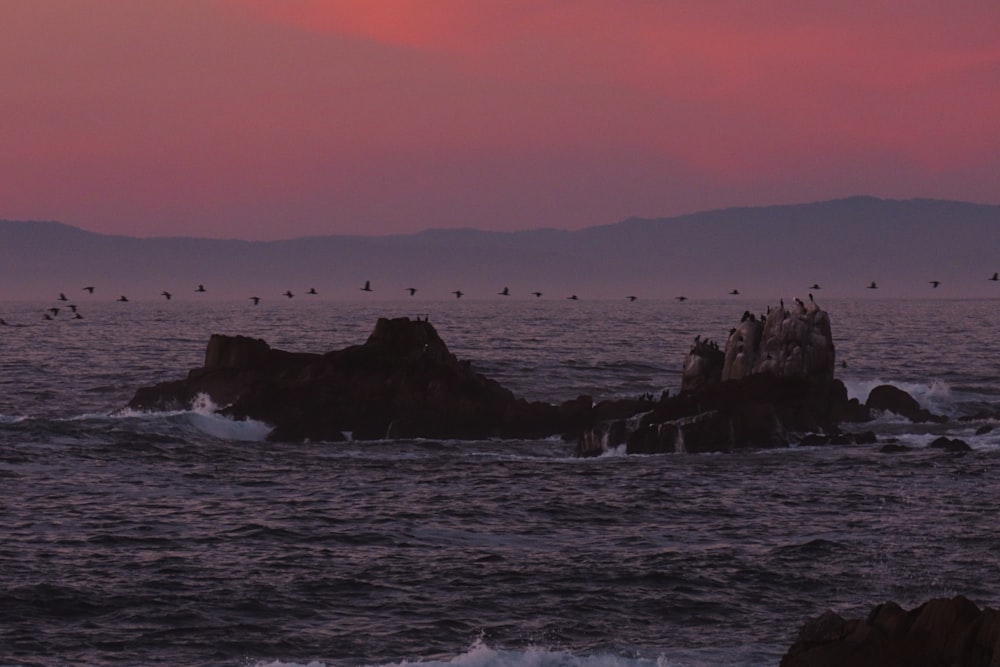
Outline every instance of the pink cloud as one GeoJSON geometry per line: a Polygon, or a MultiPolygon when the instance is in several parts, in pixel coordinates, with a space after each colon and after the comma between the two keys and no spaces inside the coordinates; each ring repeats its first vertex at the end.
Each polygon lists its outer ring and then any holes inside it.
{"type": "Polygon", "coordinates": [[[594,225],[634,214],[664,215],[714,206],[810,199],[857,194],[994,199],[999,185],[993,166],[1000,147],[995,118],[1000,106],[1000,16],[985,3],[819,2],[808,0],[607,3],[602,1],[328,0],[106,0],[102,3],[35,1],[6,4],[0,30],[0,71],[5,122],[0,125],[0,217],[57,218],[94,228],[267,237],[346,231],[362,233],[485,223],[495,227],[594,225]]]}

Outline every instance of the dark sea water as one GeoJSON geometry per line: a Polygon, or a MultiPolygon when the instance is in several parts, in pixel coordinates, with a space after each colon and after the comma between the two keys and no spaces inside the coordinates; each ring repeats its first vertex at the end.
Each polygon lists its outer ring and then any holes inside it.
{"type": "MultiPolygon", "coordinates": [[[[963,594],[982,606],[1000,607],[1000,423],[991,419],[927,426],[883,416],[868,428],[913,448],[903,454],[882,454],[876,446],[798,447],[706,455],[572,457],[574,443],[559,441],[394,441],[286,444],[264,443],[267,426],[217,418],[208,404],[188,413],[140,414],[119,411],[138,387],[177,377],[200,364],[210,333],[258,335],[281,349],[321,352],[363,342],[380,316],[427,314],[453,353],[526,398],[560,401],[585,393],[598,399],[678,389],[682,358],[695,334],[723,340],[745,309],[764,310],[763,302],[571,302],[506,300],[361,304],[327,302],[267,304],[161,302],[81,305],[82,320],[41,320],[48,303],[0,303],[0,402],[0,665],[451,665],[466,667],[776,665],[804,621],[828,609],[853,617],[890,598],[910,607],[934,596],[963,594]],[[973,452],[949,455],[926,445],[940,433],[967,440],[973,452]]],[[[862,401],[874,385],[889,381],[909,391],[926,407],[954,418],[1000,408],[1000,301],[866,301],[821,302],[831,315],[842,380],[862,401]]]]}

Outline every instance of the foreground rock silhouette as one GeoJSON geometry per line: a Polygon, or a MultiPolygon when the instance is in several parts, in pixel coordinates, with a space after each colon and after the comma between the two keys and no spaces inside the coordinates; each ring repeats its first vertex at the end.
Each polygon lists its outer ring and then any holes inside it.
{"type": "Polygon", "coordinates": [[[962,595],[951,598],[933,599],[908,612],[892,601],[876,606],[866,619],[845,620],[830,610],[803,626],[796,641],[780,662],[781,667],[991,667],[1000,664],[1000,612],[990,608],[981,609],[962,595]]]}

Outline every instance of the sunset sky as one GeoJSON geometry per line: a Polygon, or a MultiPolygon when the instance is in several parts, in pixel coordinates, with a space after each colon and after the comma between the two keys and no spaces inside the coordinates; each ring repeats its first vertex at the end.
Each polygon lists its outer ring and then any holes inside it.
{"type": "Polygon", "coordinates": [[[981,0],[823,0],[489,0],[4,0],[0,5],[0,219],[59,220],[91,231],[132,235],[274,239],[323,234],[393,234],[446,226],[502,230],[547,227],[575,229],[636,216],[658,217],[721,207],[805,202],[862,194],[896,198],[930,197],[1000,204],[1000,7],[981,0]]]}

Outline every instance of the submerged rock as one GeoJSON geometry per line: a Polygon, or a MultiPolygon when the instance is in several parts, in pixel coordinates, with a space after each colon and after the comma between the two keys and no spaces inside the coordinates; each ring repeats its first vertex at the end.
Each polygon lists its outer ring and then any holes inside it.
{"type": "Polygon", "coordinates": [[[933,599],[910,611],[906,611],[893,601],[876,606],[866,619],[845,620],[830,610],[802,626],[796,641],[781,660],[780,667],[902,667],[935,666],[989,667],[1000,664],[1000,612],[990,608],[981,609],[963,596],[933,599]]]}
{"type": "Polygon", "coordinates": [[[943,450],[947,452],[956,453],[972,452],[971,446],[963,440],[957,438],[951,439],[944,436],[939,436],[932,441],[929,445],[930,448],[943,450]]]}
{"type": "Polygon", "coordinates": [[[865,404],[870,411],[889,412],[905,417],[913,422],[931,422],[942,423],[947,421],[946,417],[934,414],[920,406],[918,402],[908,392],[891,385],[880,385],[872,389],[865,404]]]}

